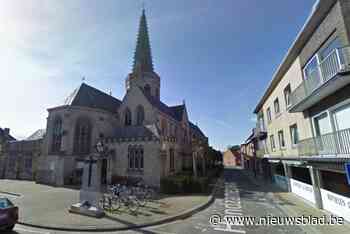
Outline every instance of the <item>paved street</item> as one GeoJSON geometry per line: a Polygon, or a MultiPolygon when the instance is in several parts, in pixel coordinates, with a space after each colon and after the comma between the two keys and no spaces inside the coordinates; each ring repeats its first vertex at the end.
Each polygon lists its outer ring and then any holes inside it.
{"type": "MultiPolygon", "coordinates": [[[[224,177],[226,182],[221,186],[216,195],[216,200],[211,206],[187,219],[174,222],[158,226],[137,230],[117,232],[112,233],[126,233],[130,234],[143,233],[177,233],[181,234],[194,233],[256,233],[321,233],[321,231],[310,226],[289,226],[285,225],[275,226],[248,226],[234,225],[230,226],[223,223],[216,225],[211,225],[209,222],[210,217],[215,214],[222,216],[230,214],[237,216],[252,216],[263,217],[268,215],[281,217],[290,216],[283,208],[284,205],[282,201],[277,200],[269,195],[265,186],[258,186],[248,179],[241,170],[231,169],[225,169],[224,177]]],[[[13,233],[24,234],[33,233],[44,234],[67,233],[63,232],[48,230],[41,230],[18,225],[13,233]]],[[[344,232],[336,227],[330,227],[334,229],[329,229],[322,233],[327,233],[331,230],[332,234],[344,232]]]]}

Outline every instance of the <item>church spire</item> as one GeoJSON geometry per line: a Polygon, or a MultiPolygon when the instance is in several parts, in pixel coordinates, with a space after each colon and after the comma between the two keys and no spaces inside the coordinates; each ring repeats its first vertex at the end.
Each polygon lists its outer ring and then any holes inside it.
{"type": "Polygon", "coordinates": [[[151,51],[150,43],[149,39],[148,30],[145,12],[145,10],[143,7],[142,14],[140,20],[139,29],[137,39],[136,49],[135,51],[133,65],[133,72],[139,72],[137,71],[146,72],[153,72],[153,65],[151,51]]]}

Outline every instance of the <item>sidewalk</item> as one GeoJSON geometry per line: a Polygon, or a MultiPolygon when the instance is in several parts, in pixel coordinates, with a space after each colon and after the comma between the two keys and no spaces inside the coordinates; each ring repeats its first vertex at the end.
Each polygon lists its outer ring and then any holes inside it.
{"type": "Polygon", "coordinates": [[[8,194],[10,199],[19,207],[19,223],[25,225],[58,230],[75,231],[103,231],[122,230],[147,226],[173,221],[177,219],[187,217],[209,205],[214,199],[213,194],[203,195],[172,196],[160,195],[160,199],[147,203],[146,207],[140,207],[138,214],[133,214],[124,209],[114,213],[107,213],[104,218],[98,219],[70,213],[68,212],[68,208],[79,200],[79,190],[64,188],[60,188],[36,184],[34,182],[11,180],[0,180],[0,196],[6,196],[8,193],[20,195],[16,196],[8,194]]]}
{"type": "MultiPolygon", "coordinates": [[[[314,207],[306,202],[301,198],[294,194],[286,191],[284,191],[274,184],[265,180],[260,176],[254,179],[254,175],[250,172],[246,170],[243,170],[247,178],[255,185],[260,187],[264,190],[267,195],[267,197],[280,207],[288,216],[293,217],[297,217],[302,215],[306,216],[319,217],[326,215],[329,216],[332,215],[328,212],[314,207]]],[[[326,234],[345,233],[349,233],[350,227],[350,223],[346,222],[342,225],[326,225],[322,226],[318,225],[312,226],[310,225],[302,227],[309,233],[322,233],[326,234]]]]}

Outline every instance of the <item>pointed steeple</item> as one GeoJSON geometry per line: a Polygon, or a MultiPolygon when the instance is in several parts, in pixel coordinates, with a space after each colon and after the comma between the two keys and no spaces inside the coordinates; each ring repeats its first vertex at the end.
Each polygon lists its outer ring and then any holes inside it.
{"type": "Polygon", "coordinates": [[[153,72],[153,65],[151,51],[150,42],[148,32],[147,22],[146,20],[145,9],[142,9],[142,14],[140,19],[139,30],[138,32],[136,48],[134,56],[133,67],[133,72],[153,72]]]}

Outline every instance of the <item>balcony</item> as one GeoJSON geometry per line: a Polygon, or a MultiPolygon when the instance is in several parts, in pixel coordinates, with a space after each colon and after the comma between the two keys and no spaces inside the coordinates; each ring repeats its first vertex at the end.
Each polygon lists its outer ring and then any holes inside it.
{"type": "Polygon", "coordinates": [[[263,140],[267,138],[267,131],[265,127],[263,126],[257,125],[257,126],[254,130],[254,135],[253,137],[258,139],[259,140],[263,140]]]}
{"type": "Polygon", "coordinates": [[[340,131],[334,132],[316,137],[302,140],[298,143],[299,156],[316,156],[320,155],[327,156],[325,155],[332,156],[338,156],[343,157],[350,158],[350,129],[346,129],[340,131]]]}
{"type": "Polygon", "coordinates": [[[328,96],[350,83],[350,78],[344,75],[350,71],[350,47],[344,47],[342,48],[334,49],[309,75],[308,78],[303,81],[301,85],[296,88],[291,94],[291,108],[289,108],[289,112],[301,112],[312,106],[324,98],[328,96]]]}

